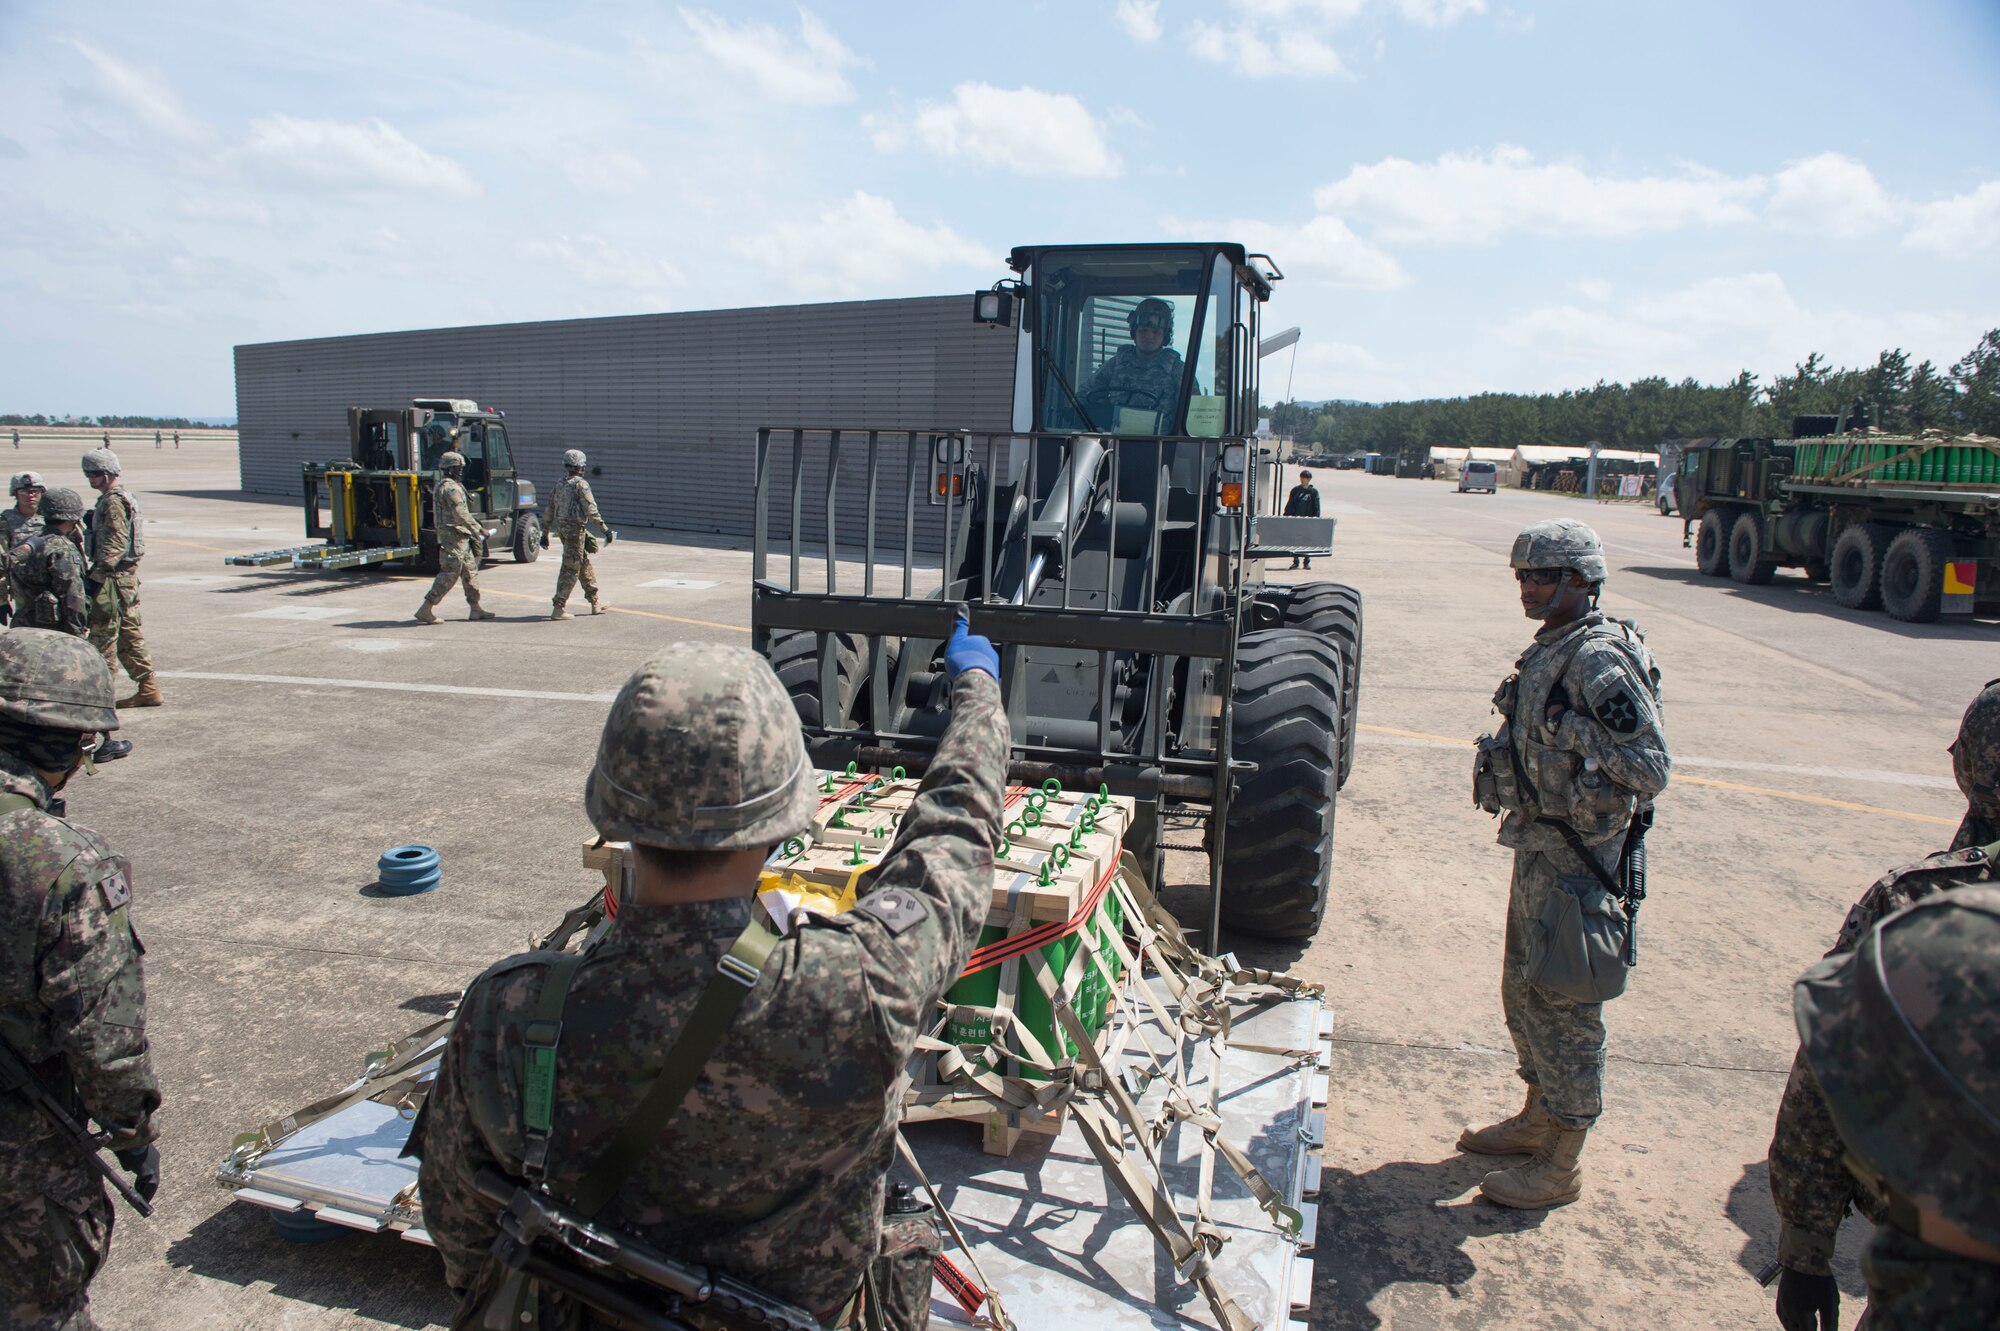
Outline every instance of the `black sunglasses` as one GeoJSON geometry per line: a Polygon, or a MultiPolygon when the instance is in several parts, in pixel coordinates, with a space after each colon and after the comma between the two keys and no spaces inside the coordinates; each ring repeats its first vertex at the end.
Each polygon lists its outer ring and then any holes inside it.
{"type": "Polygon", "coordinates": [[[1515,571],[1518,583],[1547,587],[1553,586],[1560,582],[1567,571],[1562,569],[1520,569],[1515,571]]]}

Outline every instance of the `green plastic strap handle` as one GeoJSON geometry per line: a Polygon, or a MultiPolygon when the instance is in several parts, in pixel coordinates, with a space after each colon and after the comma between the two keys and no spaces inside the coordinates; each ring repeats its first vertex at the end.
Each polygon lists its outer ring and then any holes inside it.
{"type": "Polygon", "coordinates": [[[1057,844],[1050,853],[1049,859],[1054,862],[1057,868],[1067,868],[1071,859],[1067,845],[1057,844]]]}
{"type": "Polygon", "coordinates": [[[781,847],[781,858],[796,859],[803,856],[807,848],[807,844],[804,838],[795,836],[787,839],[781,847]]]}
{"type": "Polygon", "coordinates": [[[1052,797],[1062,792],[1062,784],[1057,778],[1051,777],[1042,782],[1041,789],[1046,795],[1052,797]]]}
{"type": "Polygon", "coordinates": [[[1043,820],[1041,811],[1031,805],[1024,813],[1021,820],[1028,827],[1039,827],[1043,820]]]}
{"type": "Polygon", "coordinates": [[[858,777],[858,763],[855,761],[850,761],[846,764],[844,775],[850,778],[858,777]]]}
{"type": "Polygon", "coordinates": [[[1013,846],[1011,839],[1003,835],[1000,841],[996,854],[996,860],[1006,860],[1011,853],[1013,846]]]}
{"type": "Polygon", "coordinates": [[[897,765],[892,768],[890,775],[892,780],[903,780],[907,778],[907,773],[905,767],[901,765],[897,765]]]}
{"type": "Polygon", "coordinates": [[[1006,836],[1010,838],[1021,838],[1026,836],[1027,827],[1023,822],[1017,819],[1006,826],[1006,836]]]}
{"type": "Polygon", "coordinates": [[[1030,811],[1037,813],[1048,805],[1048,797],[1042,792],[1038,790],[1029,792],[1027,799],[1027,806],[1030,811]]]}

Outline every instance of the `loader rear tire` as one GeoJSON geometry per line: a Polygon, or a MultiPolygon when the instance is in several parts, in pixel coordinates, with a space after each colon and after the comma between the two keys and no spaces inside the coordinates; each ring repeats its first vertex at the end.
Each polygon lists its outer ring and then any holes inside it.
{"type": "Polygon", "coordinates": [[[1313,633],[1282,628],[1247,633],[1239,640],[1233,695],[1233,757],[1256,764],[1256,773],[1244,778],[1228,810],[1223,854],[1221,917],[1231,929],[1267,938],[1304,938],[1315,933],[1323,917],[1330,889],[1340,765],[1342,700],[1341,652],[1332,641],[1313,633]]]}
{"type": "Polygon", "coordinates": [[[1289,598],[1281,604],[1279,626],[1317,633],[1334,641],[1341,651],[1341,691],[1342,703],[1339,784],[1343,789],[1350,776],[1355,758],[1359,695],[1362,675],[1363,599],[1360,590],[1336,582],[1308,582],[1289,588],[1289,598]]]}

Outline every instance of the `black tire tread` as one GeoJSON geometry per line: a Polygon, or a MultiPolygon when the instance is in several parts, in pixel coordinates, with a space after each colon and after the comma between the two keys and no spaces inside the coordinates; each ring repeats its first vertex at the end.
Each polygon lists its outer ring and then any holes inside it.
{"type": "Polygon", "coordinates": [[[1952,543],[1945,533],[1929,527],[1908,527],[1898,533],[1885,550],[1882,562],[1881,595],[1883,609],[1894,618],[1904,622],[1927,623],[1935,621],[1940,613],[1945,566],[1952,556],[1952,543]],[[1888,571],[1908,550],[1921,550],[1921,557],[1929,566],[1924,582],[1910,598],[1895,594],[1888,571]]]}
{"type": "Polygon", "coordinates": [[[1698,569],[1704,576],[1717,577],[1726,576],[1729,528],[1722,509],[1709,509],[1703,516],[1696,533],[1696,556],[1698,569]],[[1712,549],[1704,541],[1712,531],[1714,535],[1712,549]]]}
{"type": "MultiPolygon", "coordinates": [[[[817,726],[824,724],[819,685],[818,635],[810,631],[795,631],[773,636],[768,653],[772,666],[791,698],[803,724],[817,726]]],[[[837,633],[829,635],[834,645],[836,670],[842,710],[852,717],[855,701],[860,698],[867,673],[867,658],[861,639],[849,634],[837,633]]]]}
{"type": "Polygon", "coordinates": [[[1896,530],[1893,526],[1877,523],[1860,523],[1844,528],[1834,542],[1831,553],[1832,593],[1834,600],[1845,608],[1870,611],[1881,607],[1881,570],[1883,561],[1896,530]],[[1868,565],[1865,575],[1858,584],[1843,586],[1839,576],[1842,569],[1844,548],[1852,546],[1856,542],[1866,542],[1867,548],[1863,553],[1868,565]]]}

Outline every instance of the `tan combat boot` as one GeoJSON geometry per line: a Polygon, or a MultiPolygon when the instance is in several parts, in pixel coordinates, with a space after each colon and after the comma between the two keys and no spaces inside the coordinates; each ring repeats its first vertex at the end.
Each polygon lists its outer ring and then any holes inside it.
{"type": "Polygon", "coordinates": [[[478,602],[471,602],[467,620],[474,621],[489,620],[497,617],[494,612],[484,610],[478,602]]]}
{"type": "Polygon", "coordinates": [[[416,621],[422,624],[433,625],[439,622],[434,610],[435,603],[426,599],[421,605],[415,616],[416,621]]]}
{"type": "Polygon", "coordinates": [[[1526,1100],[1522,1109],[1513,1116],[1483,1128],[1466,1128],[1456,1143],[1460,1150],[1487,1155],[1501,1155],[1531,1153],[1539,1149],[1552,1123],[1546,1109],[1542,1106],[1540,1088],[1532,1083],[1527,1086],[1526,1100]]]}
{"type": "Polygon", "coordinates": [[[115,706],[120,709],[146,707],[157,707],[163,705],[163,698],[155,678],[149,675],[145,680],[139,683],[135,692],[131,695],[116,702],[115,706]]]}
{"type": "Polygon", "coordinates": [[[600,600],[594,599],[589,602],[592,615],[600,615],[607,612],[610,608],[607,602],[600,600]]]}
{"type": "Polygon", "coordinates": [[[1491,1202],[1514,1209],[1544,1209],[1571,1203],[1579,1197],[1581,1193],[1579,1156],[1589,1129],[1573,1129],[1554,1122],[1542,1146],[1526,1165],[1487,1174],[1479,1185],[1482,1195],[1491,1202]]]}
{"type": "Polygon", "coordinates": [[[553,604],[553,610],[549,617],[552,620],[567,620],[573,617],[562,602],[558,602],[553,604]]]}

